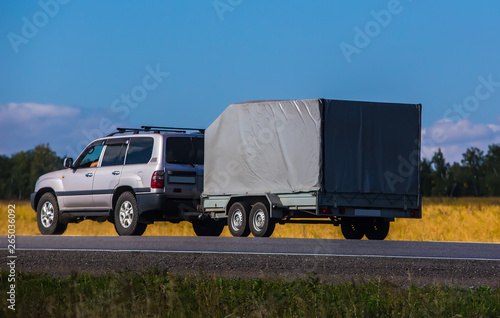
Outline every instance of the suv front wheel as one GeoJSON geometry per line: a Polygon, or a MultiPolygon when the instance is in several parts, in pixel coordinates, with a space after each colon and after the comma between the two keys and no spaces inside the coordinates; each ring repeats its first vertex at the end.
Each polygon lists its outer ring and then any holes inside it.
{"type": "Polygon", "coordinates": [[[60,235],[64,233],[67,227],[67,223],[59,223],[59,210],[57,200],[53,193],[44,193],[38,203],[37,208],[37,221],[38,227],[42,235],[60,235]]]}
{"type": "Polygon", "coordinates": [[[145,232],[147,225],[139,222],[139,214],[137,202],[135,196],[129,192],[125,192],[121,194],[116,203],[114,210],[114,223],[116,231],[120,235],[135,235],[140,236],[145,232]]]}

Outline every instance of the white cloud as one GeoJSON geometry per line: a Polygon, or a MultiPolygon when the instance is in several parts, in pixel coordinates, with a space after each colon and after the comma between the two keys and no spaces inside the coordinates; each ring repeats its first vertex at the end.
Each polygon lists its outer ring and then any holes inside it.
{"type": "Polygon", "coordinates": [[[489,124],[488,127],[495,133],[496,133],[500,132],[500,125],[489,124]]]}
{"type": "Polygon", "coordinates": [[[33,120],[51,118],[74,118],[81,114],[81,110],[78,108],[67,106],[59,106],[47,104],[29,103],[10,103],[6,105],[0,104],[0,122],[14,121],[15,122],[28,122],[33,120]]]}
{"type": "Polygon", "coordinates": [[[436,122],[430,127],[424,128],[422,131],[422,135],[423,139],[430,139],[433,141],[444,145],[451,144],[462,141],[474,141],[487,139],[491,139],[500,129],[500,125],[488,124],[473,124],[468,117],[457,122],[452,121],[448,119],[443,119],[436,122]]]}
{"type": "Polygon", "coordinates": [[[32,149],[37,145],[47,143],[61,156],[66,155],[74,157],[93,139],[106,135],[122,122],[116,121],[116,114],[107,113],[103,111],[84,114],[81,109],[77,107],[30,103],[10,103],[8,104],[0,104],[0,135],[9,137],[1,139],[0,148],[0,154],[10,155],[20,151],[32,149]]]}
{"type": "Polygon", "coordinates": [[[462,154],[470,147],[476,147],[487,153],[489,144],[500,143],[500,125],[495,124],[473,123],[470,119],[466,118],[456,122],[446,119],[438,120],[431,126],[422,129],[422,149],[423,157],[431,158],[436,151],[440,148],[448,162],[460,162],[462,158],[462,154]]]}

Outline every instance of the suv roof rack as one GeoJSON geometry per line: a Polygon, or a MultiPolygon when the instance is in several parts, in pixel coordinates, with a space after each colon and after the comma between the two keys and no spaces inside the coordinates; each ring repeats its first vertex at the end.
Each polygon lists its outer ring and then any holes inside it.
{"type": "Polygon", "coordinates": [[[142,126],[140,127],[146,131],[154,130],[155,131],[162,131],[177,132],[181,132],[185,133],[187,131],[199,131],[200,133],[204,133],[205,131],[205,129],[193,128],[182,128],[172,127],[152,126],[142,126]]]}
{"type": "Polygon", "coordinates": [[[158,126],[141,126],[141,128],[122,128],[118,127],[116,132],[111,133],[107,136],[113,136],[117,134],[121,134],[125,133],[130,132],[134,134],[139,134],[139,132],[152,132],[156,133],[165,132],[172,132],[185,133],[189,130],[194,131],[198,131],[204,135],[205,129],[189,128],[164,127],[158,126]]]}

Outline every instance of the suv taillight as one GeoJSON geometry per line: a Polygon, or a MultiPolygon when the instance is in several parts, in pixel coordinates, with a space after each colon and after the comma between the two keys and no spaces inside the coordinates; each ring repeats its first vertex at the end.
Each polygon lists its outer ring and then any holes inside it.
{"type": "Polygon", "coordinates": [[[164,171],[158,170],[154,172],[151,179],[151,188],[164,188],[164,171]]]}

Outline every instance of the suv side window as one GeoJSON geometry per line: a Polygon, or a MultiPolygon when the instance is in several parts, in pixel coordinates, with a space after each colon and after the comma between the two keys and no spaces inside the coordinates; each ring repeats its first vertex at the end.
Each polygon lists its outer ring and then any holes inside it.
{"type": "Polygon", "coordinates": [[[98,162],[103,148],[103,144],[96,144],[87,148],[84,153],[79,157],[82,159],[75,163],[75,167],[80,168],[93,167],[97,167],[98,162]]]}
{"type": "Polygon", "coordinates": [[[136,137],[130,139],[130,143],[125,165],[136,164],[143,164],[148,163],[151,158],[153,149],[154,139],[150,137],[136,137]]]}
{"type": "Polygon", "coordinates": [[[123,165],[127,146],[125,143],[117,143],[113,144],[108,144],[105,151],[101,165],[102,167],[106,166],[119,165],[123,165]]]}

